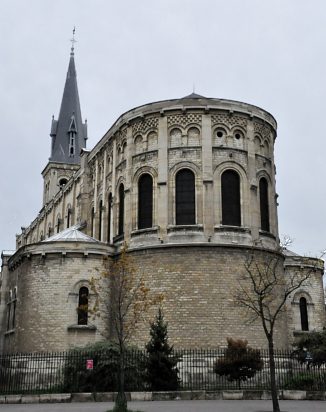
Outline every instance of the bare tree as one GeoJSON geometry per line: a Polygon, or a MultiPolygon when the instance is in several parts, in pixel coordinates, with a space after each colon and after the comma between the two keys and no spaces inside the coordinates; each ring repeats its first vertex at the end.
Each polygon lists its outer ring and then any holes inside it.
{"type": "MultiPolygon", "coordinates": [[[[280,412],[279,402],[278,401],[275,369],[274,346],[274,337],[275,325],[279,318],[282,312],[286,311],[286,301],[291,294],[302,286],[307,285],[311,276],[322,262],[318,260],[306,258],[311,265],[307,264],[304,269],[299,267],[295,270],[285,276],[284,269],[284,254],[283,256],[284,245],[277,252],[271,253],[253,247],[245,262],[243,275],[239,281],[239,285],[235,297],[235,302],[239,305],[246,308],[249,321],[260,320],[266,337],[268,342],[272,400],[273,404],[273,412],[280,412]]],[[[289,243],[289,239],[287,239],[287,246],[289,243]]]]}
{"type": "Polygon", "coordinates": [[[94,315],[102,317],[106,322],[108,331],[113,330],[113,339],[117,343],[119,350],[119,388],[117,397],[115,403],[114,411],[119,412],[123,412],[127,411],[127,401],[125,393],[125,362],[126,346],[135,331],[138,324],[143,318],[143,314],[147,312],[149,308],[155,305],[159,305],[163,299],[163,295],[159,293],[154,294],[146,285],[143,276],[139,272],[131,256],[128,253],[126,245],[116,260],[112,263],[107,271],[100,273],[98,277],[91,280],[91,288],[96,296],[96,302],[92,311],[94,315]]]}

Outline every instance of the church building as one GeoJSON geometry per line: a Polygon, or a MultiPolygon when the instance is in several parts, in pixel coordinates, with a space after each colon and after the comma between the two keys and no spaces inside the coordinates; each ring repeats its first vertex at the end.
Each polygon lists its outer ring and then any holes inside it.
{"type": "MultiPolygon", "coordinates": [[[[322,261],[297,255],[280,247],[275,179],[274,146],[277,134],[277,122],[271,114],[257,106],[236,101],[206,97],[193,93],[185,97],[144,104],[121,115],[92,149],[87,149],[87,124],[82,118],[77,83],[74,50],[72,46],[59,116],[51,124],[51,155],[43,171],[43,204],[37,216],[16,238],[16,251],[3,251],[0,296],[0,352],[60,351],[98,341],[113,334],[102,317],[94,319],[87,313],[77,310],[82,305],[90,306],[95,298],[89,282],[99,271],[108,270],[110,261],[117,258],[124,243],[149,288],[164,295],[163,308],[169,331],[169,339],[175,348],[212,348],[225,345],[227,337],[247,339],[252,346],[267,347],[267,342],[259,320],[248,324],[243,308],[235,304],[234,298],[248,256],[252,250],[258,251],[262,259],[277,258],[282,264],[277,269],[286,281],[294,271],[312,271],[309,281],[290,295],[275,329],[275,348],[289,348],[295,336],[314,330],[321,330],[326,326],[325,307],[322,278],[324,269],[322,261]]],[[[149,337],[149,322],[155,316],[153,311],[145,314],[132,339],[133,343],[143,348],[149,337]]]]}

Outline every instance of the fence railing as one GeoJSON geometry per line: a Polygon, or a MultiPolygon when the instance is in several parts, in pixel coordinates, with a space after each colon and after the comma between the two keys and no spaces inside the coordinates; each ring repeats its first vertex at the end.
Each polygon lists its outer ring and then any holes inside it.
{"type": "MultiPolygon", "coordinates": [[[[10,354],[0,355],[0,394],[31,393],[103,392],[118,391],[118,383],[119,357],[117,352],[108,351],[86,352],[78,350],[68,352],[52,353],[10,354]]],[[[270,373],[268,359],[268,351],[264,350],[259,351],[263,366],[254,376],[242,382],[228,380],[226,376],[216,374],[214,367],[217,361],[225,358],[225,348],[210,350],[175,350],[170,356],[174,357],[177,361],[179,384],[178,390],[203,390],[210,391],[234,389],[269,389],[270,379],[270,373]]],[[[279,389],[326,390],[326,366],[316,367],[300,362],[294,358],[291,352],[283,351],[276,351],[275,356],[277,385],[279,389]]],[[[125,367],[125,390],[130,391],[140,391],[151,390],[151,385],[147,377],[148,356],[145,351],[131,350],[126,353],[124,361],[125,367]]]]}

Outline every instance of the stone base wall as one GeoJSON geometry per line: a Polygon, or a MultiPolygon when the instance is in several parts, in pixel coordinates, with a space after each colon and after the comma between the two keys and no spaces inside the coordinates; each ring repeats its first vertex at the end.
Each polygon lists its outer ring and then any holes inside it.
{"type": "MultiPolygon", "coordinates": [[[[200,244],[194,245],[163,245],[153,247],[130,249],[128,253],[151,292],[163,294],[164,298],[162,305],[165,319],[168,323],[168,332],[170,343],[177,349],[208,348],[224,347],[228,344],[225,338],[246,339],[252,347],[267,348],[267,342],[260,320],[253,320],[252,314],[237,304],[235,296],[239,288],[239,281],[245,273],[245,263],[253,248],[242,246],[228,246],[200,244]]],[[[22,257],[16,256],[18,264],[8,272],[8,289],[17,287],[16,328],[4,333],[4,352],[29,352],[62,351],[77,346],[83,346],[101,340],[108,336],[107,322],[102,315],[95,320],[90,315],[87,327],[77,325],[78,290],[81,286],[89,284],[90,279],[108,268],[114,256],[112,249],[100,243],[93,251],[86,245],[76,246],[74,251],[59,245],[55,251],[35,249],[31,254],[22,257]]],[[[288,348],[290,344],[289,322],[292,318],[289,311],[284,311],[280,315],[275,327],[274,340],[276,348],[288,348]]],[[[149,339],[150,322],[154,320],[158,307],[152,307],[137,326],[131,343],[143,348],[149,339]]],[[[281,260],[278,269],[280,277],[284,275],[282,256],[267,250],[258,252],[259,260],[267,262],[276,258],[281,260]]],[[[322,293],[311,308],[322,307],[322,293]]],[[[89,299],[90,308],[96,297],[91,293],[89,299]]],[[[322,325],[322,318],[318,324],[322,325]]]]}
{"type": "Polygon", "coordinates": [[[63,254],[58,251],[50,253],[50,249],[40,254],[40,249],[34,250],[39,254],[31,254],[28,258],[23,256],[18,266],[9,272],[9,289],[17,286],[17,300],[15,318],[15,328],[4,333],[4,352],[17,352],[21,353],[34,352],[46,352],[65,351],[72,347],[83,346],[103,339],[102,333],[105,327],[102,318],[93,319],[89,314],[88,325],[78,325],[78,315],[77,311],[80,286],[87,286],[90,291],[89,299],[90,307],[95,298],[89,287],[89,283],[92,277],[97,275],[99,271],[105,270],[107,263],[106,256],[108,250],[99,250],[97,254],[89,252],[83,254],[83,245],[77,246],[73,252],[68,250],[63,254]]]}
{"type": "MultiPolygon", "coordinates": [[[[168,331],[170,342],[176,348],[214,348],[227,345],[226,337],[247,339],[250,345],[262,348],[266,347],[266,338],[259,320],[252,322],[252,313],[248,314],[244,308],[237,305],[235,299],[239,280],[245,271],[244,266],[246,260],[251,249],[242,247],[202,246],[179,246],[173,246],[131,251],[130,254],[151,291],[164,294],[163,309],[165,319],[168,323],[168,331]]],[[[149,321],[154,319],[157,308],[153,308],[145,317],[144,322],[138,326],[133,342],[142,347],[149,338],[149,321]]],[[[281,314],[275,330],[275,348],[287,348],[287,323],[285,314],[281,314]]],[[[275,255],[270,252],[263,252],[260,258],[269,259],[275,255]]]]}

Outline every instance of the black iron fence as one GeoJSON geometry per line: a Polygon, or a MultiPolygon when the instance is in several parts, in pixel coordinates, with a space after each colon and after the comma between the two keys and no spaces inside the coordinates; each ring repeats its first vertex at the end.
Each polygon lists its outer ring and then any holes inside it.
{"type": "MultiPolygon", "coordinates": [[[[0,355],[0,394],[31,393],[106,392],[117,391],[118,384],[119,357],[117,352],[100,351],[94,352],[76,351],[53,353],[8,354],[0,355]]],[[[176,350],[170,355],[178,359],[177,365],[179,380],[179,390],[204,390],[209,391],[237,389],[269,389],[270,381],[270,373],[268,359],[268,350],[259,350],[262,367],[251,377],[243,381],[233,380],[224,375],[217,375],[215,366],[217,361],[225,358],[225,349],[214,350],[176,350]]],[[[307,362],[299,362],[290,351],[276,351],[275,357],[277,384],[279,389],[326,390],[326,370],[325,365],[318,368],[311,365],[307,362]]],[[[129,350],[125,356],[125,378],[127,391],[141,391],[152,390],[147,377],[147,355],[145,351],[129,350]]]]}

